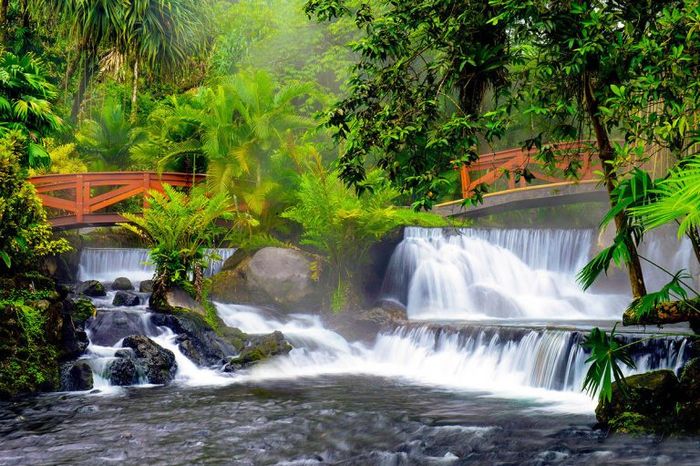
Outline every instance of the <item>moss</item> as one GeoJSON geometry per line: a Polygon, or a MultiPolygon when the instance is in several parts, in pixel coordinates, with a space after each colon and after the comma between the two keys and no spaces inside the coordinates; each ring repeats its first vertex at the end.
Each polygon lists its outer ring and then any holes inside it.
{"type": "Polygon", "coordinates": [[[652,423],[648,417],[634,412],[625,412],[620,415],[613,418],[609,424],[610,429],[616,432],[631,434],[645,434],[653,432],[652,423]]]}
{"type": "Polygon", "coordinates": [[[19,301],[12,304],[5,304],[0,310],[0,397],[5,398],[25,393],[32,393],[57,389],[59,382],[59,370],[57,360],[58,350],[55,342],[48,339],[51,333],[47,327],[51,325],[46,310],[32,307],[23,302],[19,301]]]}
{"type": "Polygon", "coordinates": [[[74,310],[72,314],[73,320],[76,322],[84,322],[96,315],[96,310],[95,306],[91,300],[84,298],[78,298],[74,303],[74,310]]]}

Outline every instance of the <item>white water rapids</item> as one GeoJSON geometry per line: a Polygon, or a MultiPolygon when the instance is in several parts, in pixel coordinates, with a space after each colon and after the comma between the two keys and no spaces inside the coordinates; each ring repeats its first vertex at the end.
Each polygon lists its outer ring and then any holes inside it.
{"type": "MultiPolygon", "coordinates": [[[[406,304],[412,324],[379,334],[370,342],[351,342],[322,324],[320,317],[306,314],[279,316],[251,306],[216,303],[218,314],[227,325],[255,335],[280,330],[295,348],[288,354],[231,375],[197,366],[183,355],[171,330],[150,325],[147,308],[111,308],[111,295],[96,303],[102,312],[119,311],[136,314],[142,321],[142,332],[175,355],[178,366],[175,383],[190,385],[216,385],[341,374],[359,374],[390,378],[407,383],[492,396],[527,399],[542,402],[550,408],[574,412],[590,412],[595,403],[580,390],[586,369],[586,356],[579,344],[583,335],[577,331],[529,327],[527,321],[538,319],[552,323],[589,319],[606,320],[616,318],[628,299],[624,294],[598,294],[581,292],[575,282],[575,273],[590,258],[594,235],[587,230],[462,230],[456,235],[444,231],[409,228],[390,261],[384,283],[384,296],[406,304]],[[493,321],[505,323],[515,320],[526,323],[520,327],[493,326],[493,321]],[[443,321],[470,320],[446,326],[443,321]],[[490,319],[490,324],[478,323],[480,319],[490,319]]],[[[86,250],[81,257],[81,279],[127,276],[136,281],[151,277],[144,264],[145,250],[86,250]]],[[[636,357],[637,372],[666,367],[677,371],[687,358],[684,339],[670,337],[645,344],[636,357]]],[[[119,391],[100,375],[121,345],[121,340],[112,346],[90,345],[87,357],[96,376],[96,388],[119,391]]]]}

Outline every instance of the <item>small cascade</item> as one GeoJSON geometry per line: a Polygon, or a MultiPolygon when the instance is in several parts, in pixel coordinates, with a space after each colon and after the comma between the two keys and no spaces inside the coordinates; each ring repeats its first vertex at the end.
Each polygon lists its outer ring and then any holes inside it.
{"type": "Polygon", "coordinates": [[[436,229],[406,228],[404,239],[392,256],[386,275],[383,290],[385,297],[402,303],[407,307],[409,318],[442,320],[517,319],[523,320],[534,319],[562,320],[615,318],[627,299],[624,295],[601,295],[582,292],[575,279],[576,273],[588,261],[594,234],[588,230],[509,230],[463,229],[452,234],[448,231],[436,229]]]}
{"type": "MultiPolygon", "coordinates": [[[[148,249],[140,248],[86,248],[81,251],[78,275],[78,279],[82,281],[92,279],[104,282],[110,282],[118,277],[125,276],[136,282],[151,279],[153,275],[154,269],[149,260],[148,249]]],[[[206,276],[211,276],[220,270],[224,262],[235,252],[236,248],[221,248],[212,250],[220,257],[220,260],[210,260],[209,266],[205,270],[206,276]]]]}
{"type": "MultiPolygon", "coordinates": [[[[569,401],[568,409],[590,410],[592,401],[580,391],[587,368],[585,362],[587,355],[580,346],[583,334],[578,331],[471,325],[464,327],[412,324],[379,334],[373,345],[350,342],[322,325],[319,319],[305,315],[291,315],[286,318],[272,318],[262,310],[249,306],[217,304],[218,313],[225,323],[251,333],[265,333],[275,330],[281,330],[295,347],[290,354],[253,368],[243,380],[256,380],[305,377],[327,374],[361,374],[402,379],[408,382],[453,389],[486,392],[516,397],[542,397],[550,400],[569,401]]],[[[668,337],[641,343],[635,349],[636,372],[667,368],[678,371],[687,359],[685,338],[668,337]]],[[[634,337],[626,336],[627,341],[631,342],[634,337]]]]}

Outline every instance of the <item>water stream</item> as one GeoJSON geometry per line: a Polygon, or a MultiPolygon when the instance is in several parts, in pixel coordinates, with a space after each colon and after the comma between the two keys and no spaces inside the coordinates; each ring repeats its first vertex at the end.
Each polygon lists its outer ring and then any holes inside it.
{"type": "MultiPolygon", "coordinates": [[[[595,402],[580,391],[588,357],[578,345],[591,322],[608,327],[628,298],[623,292],[583,293],[575,284],[575,272],[590,258],[596,237],[588,230],[440,230],[408,229],[389,264],[382,295],[406,305],[411,322],[360,342],[349,341],[325,326],[319,316],[307,314],[286,315],[253,306],[217,303],[217,311],[225,324],[255,335],[281,330],[294,347],[289,354],[233,374],[197,366],[183,355],[171,330],[153,325],[146,305],[124,308],[111,306],[112,293],[95,301],[100,311],[87,330],[92,343],[84,357],[93,368],[96,390],[86,393],[52,394],[15,403],[0,403],[0,464],[91,464],[124,463],[179,464],[387,464],[700,464],[699,439],[674,439],[663,442],[619,436],[606,439],[604,433],[593,429],[595,402]],[[175,354],[178,367],[173,385],[166,387],[142,384],[130,387],[112,387],[103,375],[125,335],[105,331],[117,323],[128,333],[144,334],[175,354]]],[[[144,250],[86,250],[81,257],[80,276],[108,281],[122,275],[137,281],[150,278],[144,250]]],[[[686,340],[680,337],[669,337],[642,344],[634,356],[638,372],[665,367],[677,371],[688,358],[686,340]]]]}

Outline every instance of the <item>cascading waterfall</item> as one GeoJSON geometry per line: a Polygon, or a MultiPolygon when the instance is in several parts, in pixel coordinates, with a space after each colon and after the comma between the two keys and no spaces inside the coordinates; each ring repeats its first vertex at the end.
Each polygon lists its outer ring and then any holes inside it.
{"type": "Polygon", "coordinates": [[[623,295],[605,295],[582,292],[575,279],[576,272],[588,261],[594,234],[588,230],[504,230],[464,229],[451,233],[441,229],[406,228],[404,237],[391,258],[383,288],[385,297],[404,303],[410,318],[426,320],[531,319],[560,320],[617,318],[618,310],[624,307],[627,298],[623,295]]]}
{"type": "MultiPolygon", "coordinates": [[[[85,357],[93,367],[96,388],[109,392],[115,390],[102,375],[127,334],[144,334],[175,354],[178,368],[174,382],[187,385],[216,385],[337,374],[358,374],[392,378],[426,386],[540,400],[553,407],[571,411],[590,412],[594,402],[580,391],[588,357],[580,347],[581,331],[479,324],[444,325],[424,320],[494,318],[522,320],[540,318],[550,322],[569,319],[615,317],[628,298],[622,295],[598,295],[581,292],[573,279],[576,271],[588,260],[594,236],[590,230],[496,230],[468,229],[452,232],[434,229],[409,228],[391,259],[383,287],[387,297],[407,304],[409,318],[420,321],[378,334],[372,343],[350,342],[324,325],[319,316],[300,314],[282,316],[257,307],[231,304],[216,304],[218,313],[226,324],[254,335],[280,330],[295,348],[288,354],[231,375],[194,365],[179,349],[177,338],[168,328],[153,326],[146,304],[133,308],[116,308],[111,305],[113,291],[104,298],[94,298],[100,312],[87,328],[92,342],[85,357]],[[101,341],[97,333],[100,325],[128,328],[128,332],[107,341],[101,341]]],[[[150,278],[153,271],[145,266],[146,249],[86,249],[81,256],[81,277],[109,281],[120,275],[136,280],[150,278]]],[[[669,337],[640,344],[634,353],[638,372],[668,367],[677,371],[687,359],[684,338],[669,337]]],[[[233,250],[219,251],[224,260],[233,250]]],[[[211,264],[214,271],[221,265],[211,264]]]]}
{"type": "MultiPolygon", "coordinates": [[[[402,379],[408,382],[446,388],[487,392],[513,397],[537,398],[553,402],[568,410],[590,410],[594,402],[580,392],[586,369],[586,355],[579,344],[583,335],[577,331],[469,325],[462,327],[412,324],[379,334],[373,344],[351,343],[322,325],[319,318],[303,315],[293,315],[283,320],[265,315],[265,311],[249,306],[217,304],[218,313],[227,325],[252,333],[266,333],[275,330],[281,330],[295,347],[290,354],[254,368],[241,379],[254,380],[306,377],[327,374],[362,374],[402,379]]],[[[636,372],[665,368],[678,370],[687,359],[685,338],[669,337],[638,344],[635,353],[636,372]]]]}
{"type": "MultiPolygon", "coordinates": [[[[82,281],[92,279],[104,282],[110,282],[118,277],[125,276],[136,282],[151,279],[153,275],[154,269],[149,260],[148,249],[140,248],[85,248],[81,251],[78,274],[78,279],[82,281]]],[[[220,248],[212,250],[222,259],[218,260],[211,260],[205,271],[206,276],[210,276],[218,272],[225,261],[235,252],[236,248],[220,248]]]]}

